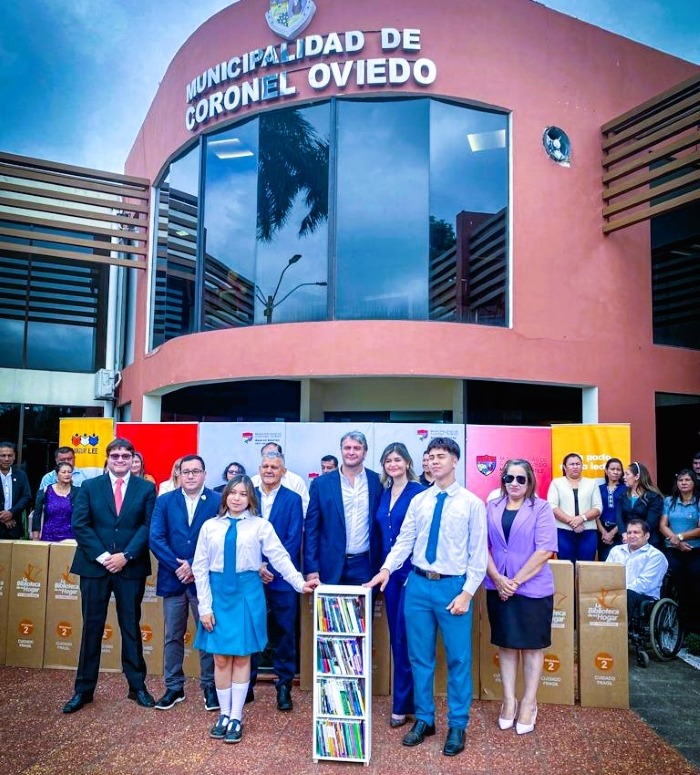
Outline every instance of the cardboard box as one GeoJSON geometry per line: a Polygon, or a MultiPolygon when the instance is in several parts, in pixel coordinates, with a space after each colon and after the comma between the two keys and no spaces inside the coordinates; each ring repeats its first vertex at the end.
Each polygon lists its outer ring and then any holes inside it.
{"type": "Polygon", "coordinates": [[[311,691],[313,687],[313,676],[314,636],[314,614],[313,595],[302,595],[300,601],[300,641],[299,645],[300,653],[300,689],[307,691],[311,691]]]}
{"type": "Polygon", "coordinates": [[[7,540],[0,540],[0,665],[5,665],[6,655],[7,634],[9,602],[11,578],[12,547],[14,542],[7,540]]]}
{"type": "Polygon", "coordinates": [[[574,574],[573,565],[570,561],[552,560],[548,562],[553,572],[555,588],[551,646],[545,650],[543,671],[538,692],[538,702],[565,705],[575,705],[575,681],[576,671],[574,659],[574,574]]]}
{"type": "MultiPolygon", "coordinates": [[[[575,701],[574,628],[574,589],[573,566],[569,561],[550,560],[549,564],[553,571],[555,588],[551,646],[545,650],[543,671],[538,692],[538,701],[544,703],[573,705],[575,701]]],[[[481,699],[502,700],[502,686],[499,669],[498,648],[492,644],[484,589],[481,601],[481,646],[480,650],[481,664],[481,699]]],[[[516,681],[516,696],[521,697],[524,690],[522,667],[520,663],[516,681]]]]}
{"type": "Polygon", "coordinates": [[[200,675],[200,653],[198,649],[194,648],[194,641],[196,636],[197,628],[191,611],[188,611],[188,617],[187,626],[184,639],[184,651],[183,670],[186,677],[199,679],[200,675]]]}
{"type": "Polygon", "coordinates": [[[54,668],[73,669],[77,667],[80,650],[82,630],[82,619],[79,577],[70,572],[76,545],[75,540],[51,544],[49,554],[46,614],[46,625],[44,649],[44,667],[54,668]]]}
{"type": "Polygon", "coordinates": [[[141,608],[141,620],[140,624],[144,659],[146,664],[149,675],[163,676],[164,621],[162,599],[156,595],[157,561],[151,553],[151,564],[153,572],[146,580],[145,592],[141,608]]]}
{"type": "Polygon", "coordinates": [[[46,542],[34,541],[15,541],[12,550],[12,555],[6,648],[6,665],[31,668],[41,668],[43,664],[49,550],[50,544],[46,542]]]}
{"type": "MultiPolygon", "coordinates": [[[[485,596],[483,585],[477,591],[472,601],[472,699],[479,699],[481,690],[480,667],[481,616],[481,598],[485,596]]],[[[446,654],[442,640],[438,632],[436,666],[434,684],[434,691],[437,696],[447,696],[447,671],[446,654]]]]}
{"type": "Polygon", "coordinates": [[[581,705],[590,707],[629,708],[629,696],[626,577],[624,566],[619,564],[594,562],[576,562],[578,619],[579,691],[581,705]]]}

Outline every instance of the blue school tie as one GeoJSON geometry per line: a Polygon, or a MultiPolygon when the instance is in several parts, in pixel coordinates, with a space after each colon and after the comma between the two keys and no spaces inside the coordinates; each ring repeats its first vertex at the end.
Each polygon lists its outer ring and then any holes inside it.
{"type": "Polygon", "coordinates": [[[445,500],[448,494],[443,491],[436,496],[436,502],[433,515],[425,555],[427,563],[432,564],[436,559],[438,539],[442,514],[445,500]]]}
{"type": "Polygon", "coordinates": [[[229,527],[225,535],[224,550],[224,571],[226,574],[226,583],[229,588],[235,589],[237,585],[236,566],[237,519],[229,517],[229,527]]]}

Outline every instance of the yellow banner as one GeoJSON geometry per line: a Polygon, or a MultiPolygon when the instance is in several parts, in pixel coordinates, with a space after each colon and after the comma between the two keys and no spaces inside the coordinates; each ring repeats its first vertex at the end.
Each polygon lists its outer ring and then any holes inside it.
{"type": "Polygon", "coordinates": [[[106,447],[114,437],[113,424],[113,418],[87,417],[82,418],[61,418],[59,422],[59,446],[69,447],[75,451],[75,464],[77,468],[86,469],[94,469],[94,473],[101,473],[106,459],[106,447]]]}
{"type": "Polygon", "coordinates": [[[565,456],[570,453],[577,453],[583,458],[583,476],[591,478],[603,478],[606,461],[612,457],[619,458],[625,467],[630,461],[631,449],[631,430],[629,424],[571,424],[569,425],[552,425],[552,477],[562,476],[561,464],[565,456]]]}

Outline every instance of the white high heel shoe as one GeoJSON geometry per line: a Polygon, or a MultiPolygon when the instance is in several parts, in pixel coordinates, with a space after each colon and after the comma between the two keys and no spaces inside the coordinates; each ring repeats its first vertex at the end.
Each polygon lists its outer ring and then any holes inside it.
{"type": "Polygon", "coordinates": [[[530,724],[523,724],[518,721],[516,724],[516,734],[521,735],[533,732],[535,727],[537,716],[538,708],[536,706],[532,716],[532,720],[530,724]]]}
{"type": "MultiPolygon", "coordinates": [[[[512,728],[518,713],[518,702],[516,699],[515,704],[515,709],[513,718],[509,719],[499,715],[498,722],[499,728],[502,730],[506,730],[512,728]]],[[[503,705],[501,706],[501,713],[503,709],[503,705]]]]}

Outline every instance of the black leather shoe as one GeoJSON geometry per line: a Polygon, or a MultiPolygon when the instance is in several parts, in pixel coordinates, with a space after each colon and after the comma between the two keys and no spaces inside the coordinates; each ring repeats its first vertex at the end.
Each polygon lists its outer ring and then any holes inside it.
{"type": "Polygon", "coordinates": [[[93,693],[75,693],[73,697],[63,706],[63,713],[70,714],[79,711],[83,706],[92,702],[93,700],[93,693]]]}
{"type": "Polygon", "coordinates": [[[151,708],[155,706],[155,700],[145,687],[137,690],[131,688],[128,693],[128,699],[134,701],[139,705],[143,707],[151,708]]]}
{"type": "Polygon", "coordinates": [[[245,704],[249,704],[253,702],[255,699],[254,691],[252,686],[248,688],[247,694],[245,700],[245,704]]]}
{"type": "Polygon", "coordinates": [[[465,747],[465,729],[454,727],[449,727],[446,739],[443,749],[443,754],[446,756],[454,756],[462,752],[465,747]]]}
{"type": "Polygon", "coordinates": [[[395,716],[390,717],[390,728],[398,728],[404,726],[408,721],[407,715],[395,716]]]}
{"type": "Polygon", "coordinates": [[[210,737],[217,739],[224,739],[227,731],[230,719],[225,715],[220,715],[210,731],[210,737]]]}
{"type": "Polygon", "coordinates": [[[240,721],[236,719],[230,719],[224,738],[224,743],[239,743],[242,739],[242,725],[240,721]]]}
{"type": "Polygon", "coordinates": [[[205,687],[203,691],[204,695],[204,700],[205,710],[210,711],[215,711],[220,709],[220,705],[217,693],[215,687],[205,687]]]}
{"type": "Polygon", "coordinates": [[[424,738],[435,735],[435,729],[434,725],[430,725],[421,720],[416,720],[411,729],[403,738],[403,745],[411,747],[416,746],[424,742],[424,738]]]}
{"type": "Polygon", "coordinates": [[[280,684],[277,688],[277,709],[280,711],[287,712],[293,710],[293,703],[291,697],[291,687],[286,684],[280,684]]]}
{"type": "Polygon", "coordinates": [[[155,704],[156,709],[160,709],[163,710],[172,708],[176,704],[185,700],[185,695],[184,690],[167,689],[163,695],[155,704]]]}

